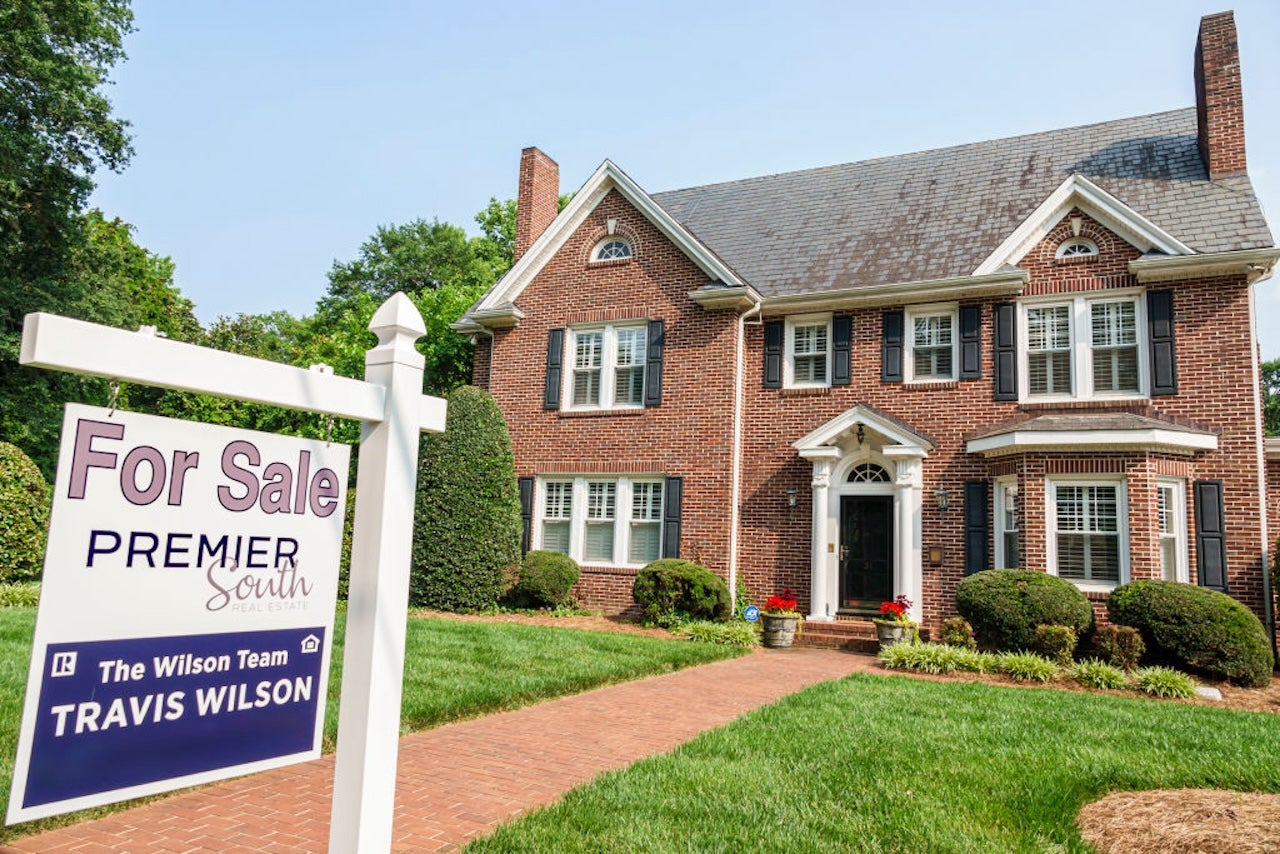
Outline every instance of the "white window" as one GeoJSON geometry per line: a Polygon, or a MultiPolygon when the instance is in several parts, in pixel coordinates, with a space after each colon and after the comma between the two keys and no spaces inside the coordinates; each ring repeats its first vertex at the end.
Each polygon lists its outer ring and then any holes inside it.
{"type": "Polygon", "coordinates": [[[594,476],[539,480],[538,504],[542,509],[535,548],[562,552],[585,564],[631,566],[641,566],[661,557],[664,482],[662,478],[594,476]]]}
{"type": "Polygon", "coordinates": [[[1065,241],[1059,245],[1055,253],[1055,258],[1064,259],[1098,256],[1099,252],[1097,245],[1091,239],[1077,237],[1065,241]]]}
{"type": "Polygon", "coordinates": [[[647,324],[570,330],[567,394],[567,409],[600,409],[638,407],[643,406],[647,344],[647,324]]]}
{"type": "Polygon", "coordinates": [[[994,509],[996,538],[995,547],[996,568],[1021,568],[1019,543],[1018,504],[1018,486],[1016,478],[1001,478],[996,481],[994,509]]]}
{"type": "Polygon", "coordinates": [[[955,378],[956,348],[956,309],[952,306],[909,309],[906,316],[909,333],[909,345],[906,349],[907,371],[912,380],[921,381],[951,380],[955,378]]]}
{"type": "Polygon", "coordinates": [[[1127,508],[1124,481],[1091,481],[1057,480],[1049,482],[1047,515],[1048,565],[1051,572],[1086,589],[1109,589],[1128,580],[1127,508]]]}
{"type": "Polygon", "coordinates": [[[632,257],[632,248],[627,240],[617,237],[610,237],[599,243],[592,254],[592,261],[624,260],[632,257]]]}
{"type": "Polygon", "coordinates": [[[1185,582],[1189,581],[1187,546],[1185,500],[1185,482],[1174,479],[1161,479],[1157,484],[1157,512],[1159,524],[1159,535],[1161,578],[1168,581],[1185,582]]]}
{"type": "Polygon", "coordinates": [[[790,387],[817,387],[830,385],[831,319],[829,315],[788,318],[786,328],[786,385],[790,387]]]}
{"type": "Polygon", "coordinates": [[[1144,396],[1146,392],[1145,337],[1139,334],[1145,323],[1143,301],[1133,294],[1100,298],[1075,297],[1067,300],[1035,301],[1022,305],[1022,399],[1077,399],[1144,396]]]}

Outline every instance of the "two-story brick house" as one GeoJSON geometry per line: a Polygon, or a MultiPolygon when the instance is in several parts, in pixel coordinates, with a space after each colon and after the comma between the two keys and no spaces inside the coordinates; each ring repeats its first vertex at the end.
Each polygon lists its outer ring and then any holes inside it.
{"type": "Polygon", "coordinates": [[[795,587],[811,620],[865,617],[898,593],[915,601],[914,616],[930,624],[954,612],[954,589],[966,574],[986,567],[1026,567],[1070,578],[1100,604],[1113,586],[1131,579],[1170,577],[1225,590],[1270,620],[1264,571],[1267,533],[1253,287],[1280,258],[1247,176],[1238,56],[1232,14],[1203,18],[1195,53],[1196,108],[936,150],[651,195],[607,160],[557,216],[558,166],[534,147],[520,158],[516,265],[454,327],[476,341],[474,380],[494,393],[511,430],[525,511],[525,547],[566,551],[582,564],[581,597],[614,612],[628,608],[634,572],[660,555],[695,558],[760,600],[784,586],[795,587]]]}

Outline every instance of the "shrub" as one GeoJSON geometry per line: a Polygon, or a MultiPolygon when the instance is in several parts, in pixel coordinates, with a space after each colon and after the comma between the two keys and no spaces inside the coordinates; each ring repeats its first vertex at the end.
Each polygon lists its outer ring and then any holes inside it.
{"type": "Polygon", "coordinates": [[[40,591],[40,583],[33,581],[8,584],[0,584],[0,607],[36,607],[39,601],[40,591]]]}
{"type": "Polygon", "coordinates": [[[1078,642],[1078,637],[1074,629],[1069,626],[1043,624],[1036,627],[1036,643],[1035,650],[1064,668],[1070,667],[1074,659],[1074,652],[1078,642]]]}
{"type": "Polygon", "coordinates": [[[572,558],[562,553],[547,551],[529,551],[521,565],[515,592],[519,599],[536,607],[557,608],[567,603],[570,590],[580,577],[580,568],[572,558]]]}
{"type": "Polygon", "coordinates": [[[349,594],[350,571],[356,492],[355,487],[347,489],[343,531],[341,547],[338,586],[338,599],[342,601],[347,599],[349,594]]]}
{"type": "Polygon", "coordinates": [[[1097,628],[1094,634],[1093,643],[1094,650],[1102,660],[1125,671],[1134,671],[1147,648],[1140,633],[1130,626],[1106,625],[1097,628]]]}
{"type": "Polygon", "coordinates": [[[1225,594],[1191,584],[1163,581],[1139,581],[1117,587],[1108,599],[1107,607],[1112,622],[1133,627],[1141,633],[1148,650],[1157,657],[1192,670],[1227,679],[1238,684],[1255,687],[1268,684],[1274,663],[1269,641],[1260,621],[1249,609],[1225,594]]]}
{"type": "Polygon", "coordinates": [[[1069,671],[1069,676],[1082,686],[1101,689],[1124,689],[1127,683],[1124,671],[1117,667],[1102,661],[1090,659],[1075,664],[1069,671]]]}
{"type": "Polygon", "coordinates": [[[0,582],[10,583],[39,580],[42,568],[50,505],[50,490],[38,467],[15,445],[0,440],[0,582]]]}
{"type": "Polygon", "coordinates": [[[1018,681],[1029,681],[1048,682],[1060,675],[1060,669],[1054,662],[1042,656],[1027,652],[1002,652],[997,657],[1000,671],[1018,681]]]}
{"type": "Polygon", "coordinates": [[[977,648],[972,627],[967,620],[961,617],[952,617],[942,621],[939,634],[940,642],[950,646],[973,650],[977,648]]]}
{"type": "Polygon", "coordinates": [[[1196,683],[1187,675],[1172,668],[1160,666],[1140,668],[1135,675],[1135,682],[1140,691],[1154,696],[1176,698],[1190,698],[1195,696],[1196,683]]]}
{"type": "Polygon", "coordinates": [[[882,665],[888,669],[910,670],[931,673],[948,673],[958,671],[985,673],[995,672],[998,668],[996,657],[990,654],[964,648],[942,644],[913,644],[897,643],[880,650],[878,658],[882,665]]]}
{"type": "Polygon", "coordinates": [[[487,391],[464,385],[449,396],[445,433],[423,436],[421,444],[410,589],[412,604],[456,611],[493,608],[508,587],[508,569],[519,563],[522,526],[519,497],[509,436],[500,410],[487,391]]]}
{"type": "Polygon", "coordinates": [[[960,614],[971,624],[979,642],[985,648],[1014,651],[1035,649],[1036,626],[1044,624],[1069,626],[1081,637],[1093,624],[1092,608],[1083,594],[1070,582],[1042,572],[1022,570],[986,570],[967,577],[957,586],[956,603],[960,614]]]}
{"type": "Polygon", "coordinates": [[[680,620],[727,620],[730,615],[730,598],[726,582],[704,567],[685,560],[666,558],[651,562],[639,572],[633,585],[633,596],[647,621],[668,625],[680,620]]]}
{"type": "Polygon", "coordinates": [[[730,622],[691,621],[683,623],[673,630],[676,635],[691,640],[710,644],[750,648],[760,644],[760,636],[751,623],[735,620],[730,622]]]}

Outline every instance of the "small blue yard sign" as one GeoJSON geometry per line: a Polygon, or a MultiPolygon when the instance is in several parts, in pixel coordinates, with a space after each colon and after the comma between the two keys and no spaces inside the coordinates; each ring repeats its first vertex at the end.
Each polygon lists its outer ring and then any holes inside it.
{"type": "Polygon", "coordinates": [[[756,622],[759,617],[759,608],[753,604],[744,608],[744,616],[747,621],[752,622],[756,622]]]}

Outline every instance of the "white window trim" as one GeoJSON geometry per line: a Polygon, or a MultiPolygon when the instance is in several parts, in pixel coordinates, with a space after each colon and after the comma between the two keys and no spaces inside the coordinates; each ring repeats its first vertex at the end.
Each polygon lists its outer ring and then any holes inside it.
{"type": "Polygon", "coordinates": [[[904,380],[905,384],[955,381],[957,376],[959,352],[958,303],[910,306],[905,309],[904,330],[904,380]],[[914,321],[920,317],[949,316],[951,321],[951,375],[915,378],[915,352],[914,321]]]}
{"type": "MultiPolygon", "coordinates": [[[[1186,509],[1186,496],[1187,484],[1185,478],[1161,477],[1156,480],[1157,490],[1164,488],[1171,489],[1174,496],[1173,512],[1174,516],[1174,531],[1176,540],[1175,561],[1175,580],[1184,583],[1189,583],[1188,519],[1186,509]]],[[[1158,546],[1162,546],[1163,535],[1158,524],[1156,531],[1158,546]]],[[[1163,577],[1163,567],[1161,566],[1161,577],[1163,577]]],[[[1158,508],[1158,491],[1157,493],[1157,510],[1158,508]]],[[[1158,554],[1163,552],[1158,548],[1158,554]]]]}
{"type": "MultiPolygon", "coordinates": [[[[1010,566],[1005,553],[1004,536],[1007,532],[1004,526],[1006,512],[1005,497],[1007,487],[1014,486],[1018,490],[1018,480],[1017,475],[1000,477],[994,480],[993,523],[992,529],[995,535],[995,568],[1022,568],[1018,566],[1010,566]]],[[[1019,520],[1019,527],[1015,529],[1019,536],[1019,551],[1023,551],[1023,531],[1019,520]]],[[[1016,494],[1022,495],[1019,490],[1016,494]]]]}
{"type": "Polygon", "coordinates": [[[624,237],[614,234],[601,239],[591,250],[590,259],[592,263],[606,263],[622,261],[631,261],[635,256],[635,248],[631,241],[624,237]],[[599,257],[601,252],[606,245],[613,242],[619,242],[624,244],[628,247],[629,253],[625,258],[618,258],[604,259],[599,257]]]}
{"type": "Polygon", "coordinates": [[[792,316],[786,318],[784,330],[784,374],[783,385],[787,388],[822,388],[831,386],[832,356],[833,352],[832,327],[832,313],[792,316]],[[794,329],[798,326],[814,326],[826,324],[827,340],[825,382],[796,382],[795,375],[794,329]]]}
{"type": "MultiPolygon", "coordinates": [[[[531,548],[542,549],[543,524],[545,517],[546,484],[552,482],[572,482],[569,556],[583,566],[619,567],[634,568],[642,567],[647,564],[629,562],[632,513],[632,486],[638,483],[658,483],[661,497],[665,503],[665,478],[661,476],[574,475],[541,477],[537,478],[534,498],[536,511],[531,548]],[[588,482],[612,482],[616,484],[614,521],[613,559],[608,561],[584,560],[588,498],[588,482]]],[[[659,514],[658,527],[659,558],[661,556],[665,511],[659,514]]]]}
{"type": "Polygon", "coordinates": [[[625,409],[643,409],[646,388],[642,386],[640,403],[618,403],[614,400],[617,365],[617,332],[621,329],[639,329],[645,332],[642,338],[644,345],[640,366],[646,387],[648,379],[647,372],[648,342],[647,333],[647,322],[633,323],[624,322],[616,324],[598,324],[569,327],[562,369],[562,409],[569,411],[595,411],[625,409]],[[577,338],[579,334],[602,332],[599,402],[595,404],[573,404],[573,387],[577,338]]]}
{"type": "Polygon", "coordinates": [[[1137,400],[1150,398],[1150,361],[1145,298],[1143,289],[1118,289],[1081,294],[1045,296],[1020,300],[1018,304],[1018,368],[1019,402],[1026,403],[1085,400],[1137,400]],[[1094,302],[1116,302],[1130,299],[1135,305],[1135,335],[1137,346],[1138,392],[1096,392],[1093,388],[1093,355],[1090,307],[1094,302]],[[1067,304],[1070,308],[1070,330],[1072,394],[1030,395],[1029,390],[1029,335],[1028,308],[1053,306],[1067,304]]]}
{"type": "Polygon", "coordinates": [[[1067,579],[1083,591],[1107,592],[1122,584],[1129,583],[1130,577],[1128,500],[1127,495],[1127,481],[1121,474],[1113,477],[1103,476],[1056,475],[1045,479],[1045,512],[1046,569],[1049,574],[1057,576],[1057,541],[1056,488],[1059,483],[1068,486],[1113,486],[1117,488],[1117,514],[1119,571],[1120,579],[1116,583],[1067,579]]]}

